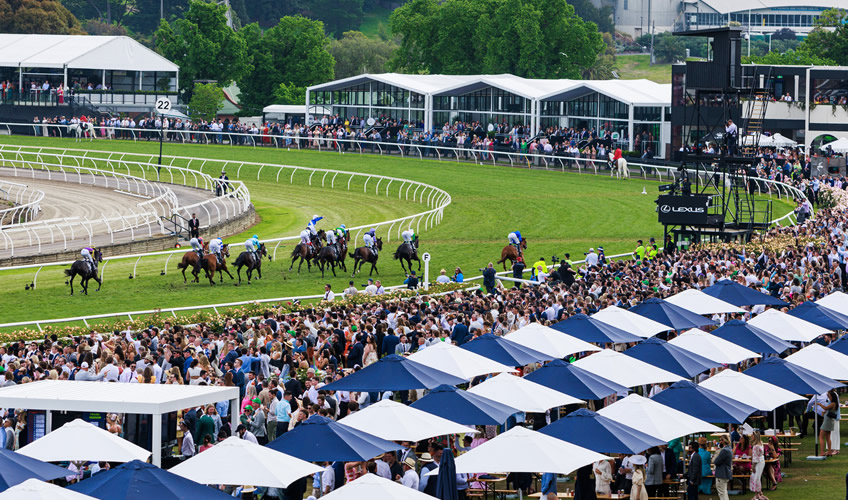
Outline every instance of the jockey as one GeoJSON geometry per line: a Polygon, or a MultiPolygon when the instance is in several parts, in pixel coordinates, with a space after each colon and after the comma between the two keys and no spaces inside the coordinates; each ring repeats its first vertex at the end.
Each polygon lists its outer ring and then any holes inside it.
{"type": "Polygon", "coordinates": [[[194,252],[197,254],[198,258],[194,266],[194,273],[199,274],[204,256],[203,245],[203,238],[193,238],[190,240],[190,244],[194,252]]]}
{"type": "Polygon", "coordinates": [[[257,234],[254,234],[251,239],[253,243],[254,249],[254,255],[256,259],[256,263],[257,262],[261,261],[261,257],[260,253],[261,245],[257,234]]]}
{"type": "Polygon", "coordinates": [[[305,245],[310,246],[311,246],[310,232],[311,231],[307,228],[300,232],[301,244],[305,245]]]}
{"type": "Polygon", "coordinates": [[[94,260],[92,254],[94,253],[94,249],[90,247],[86,247],[81,249],[82,260],[89,264],[91,268],[92,272],[96,272],[97,264],[94,260]]]}
{"type": "Polygon", "coordinates": [[[307,226],[307,227],[312,237],[317,236],[317,230],[315,226],[318,222],[324,218],[323,216],[314,215],[312,219],[310,221],[307,226]]]}
{"type": "Polygon", "coordinates": [[[344,239],[347,233],[347,230],[345,224],[341,224],[340,226],[335,229],[336,236],[340,239],[344,239]]]}
{"type": "Polygon", "coordinates": [[[410,249],[414,249],[413,243],[417,237],[413,230],[410,228],[401,233],[402,238],[404,242],[409,245],[410,249]]]}
{"type": "Polygon", "coordinates": [[[223,240],[219,237],[212,239],[209,243],[209,251],[216,256],[218,264],[220,266],[223,262],[223,258],[221,252],[223,248],[223,240]]]}
{"type": "Polygon", "coordinates": [[[618,160],[619,160],[623,157],[621,148],[616,148],[614,152],[615,153],[611,153],[611,168],[615,168],[618,164],[618,160]]]}
{"type": "Polygon", "coordinates": [[[365,247],[372,251],[376,256],[377,252],[375,235],[376,233],[376,228],[372,228],[362,236],[363,238],[365,247]]]}
{"type": "Polygon", "coordinates": [[[252,258],[256,259],[256,252],[257,248],[256,243],[257,239],[256,241],[253,237],[248,239],[244,243],[246,251],[249,252],[252,258]]]}
{"type": "Polygon", "coordinates": [[[325,233],[326,240],[328,245],[331,246],[336,244],[337,236],[335,230],[331,230],[325,233]]]}
{"type": "Polygon", "coordinates": [[[520,231],[515,231],[508,234],[508,240],[509,244],[515,246],[516,250],[517,250],[519,255],[523,254],[520,247],[520,244],[523,238],[522,237],[520,231]]]}

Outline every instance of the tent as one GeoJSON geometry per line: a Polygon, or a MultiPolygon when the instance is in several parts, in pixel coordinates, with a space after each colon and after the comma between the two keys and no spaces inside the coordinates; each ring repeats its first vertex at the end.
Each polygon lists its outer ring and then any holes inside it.
{"type": "Polygon", "coordinates": [[[676,374],[634,358],[609,349],[606,349],[575,361],[574,365],[626,387],[633,387],[642,385],[666,382],[674,382],[684,378],[676,374]]]}
{"type": "Polygon", "coordinates": [[[694,288],[683,291],[673,296],[667,298],[666,301],[673,304],[700,315],[708,315],[726,313],[744,313],[744,309],[714,297],[694,288]]]}
{"type": "Polygon", "coordinates": [[[551,408],[572,404],[581,404],[583,401],[555,390],[551,389],[517,376],[504,373],[491,378],[469,389],[470,392],[518,409],[524,412],[531,412],[542,413],[551,408]]]}
{"type": "Polygon", "coordinates": [[[443,372],[415,362],[403,357],[394,354],[386,356],[374,363],[339,380],[332,382],[322,388],[327,391],[390,391],[429,388],[436,387],[443,384],[456,385],[466,383],[465,379],[443,372]]]}
{"type": "Polygon", "coordinates": [[[629,309],[629,311],[653,320],[659,323],[672,326],[676,330],[681,331],[687,329],[715,325],[715,322],[691,311],[661,299],[657,298],[650,298],[629,309]]]}
{"type": "Polygon", "coordinates": [[[449,342],[438,342],[424,349],[420,349],[408,357],[408,359],[426,366],[465,380],[470,380],[478,376],[492,373],[515,372],[515,368],[500,363],[470,351],[455,346],[449,342]]]}
{"type": "Polygon", "coordinates": [[[700,386],[714,391],[754,407],[758,410],[769,411],[790,402],[805,399],[797,394],[751,376],[728,369],[702,382],[700,386]]]}
{"type": "Polygon", "coordinates": [[[46,434],[42,437],[18,450],[19,454],[47,462],[71,461],[76,462],[98,461],[121,462],[128,462],[134,460],[140,460],[145,461],[151,455],[150,451],[146,450],[91,423],[79,419],[75,419],[56,430],[46,434]]]}
{"type": "Polygon", "coordinates": [[[398,450],[401,446],[373,435],[359,431],[322,416],[314,414],[298,426],[287,432],[267,445],[268,448],[308,461],[364,461],[387,452],[398,450]]]}
{"type": "Polygon", "coordinates": [[[848,138],[840,138],[835,141],[822,145],[822,151],[828,147],[830,147],[834,152],[841,153],[848,153],[848,138]]]}
{"type": "Polygon", "coordinates": [[[523,366],[537,361],[541,361],[553,359],[552,355],[529,348],[503,337],[495,335],[491,333],[487,333],[474,338],[470,341],[463,344],[460,348],[490,359],[508,366],[523,366]]]}
{"type": "Polygon", "coordinates": [[[822,394],[833,388],[844,387],[837,381],[820,375],[816,372],[792,363],[778,357],[769,357],[744,371],[745,374],[759,379],[798,394],[822,394]]]}
{"type": "Polygon", "coordinates": [[[844,335],[837,340],[831,343],[828,347],[829,348],[843,354],[848,355],[848,336],[844,335]]]}
{"type": "Polygon", "coordinates": [[[207,450],[171,468],[172,473],[202,484],[239,485],[249,485],[282,488],[303,477],[322,471],[323,468],[308,462],[242,439],[236,436],[232,436],[207,450]]]}
{"type": "Polygon", "coordinates": [[[732,343],[756,353],[763,354],[779,354],[789,349],[794,347],[792,344],[778,338],[744,321],[738,320],[730,320],[710,334],[732,343]]]}
{"type": "Polygon", "coordinates": [[[47,481],[63,477],[68,475],[68,470],[61,467],[38,460],[7,449],[0,449],[0,491],[5,490],[13,486],[31,479],[39,481],[47,481]]]}
{"type": "Polygon", "coordinates": [[[373,474],[369,473],[334,490],[328,494],[320,497],[324,500],[361,500],[365,499],[408,500],[433,500],[434,497],[373,474]]]}
{"type": "Polygon", "coordinates": [[[798,145],[798,142],[788,138],[779,133],[776,133],[771,136],[772,138],[773,145],[779,147],[794,147],[798,145]]]}
{"type": "Polygon", "coordinates": [[[31,478],[0,493],[0,500],[97,500],[96,498],[86,495],[49,483],[37,479],[31,478]]]}
{"type": "Polygon", "coordinates": [[[713,285],[702,290],[706,294],[737,306],[767,305],[780,306],[786,306],[786,303],[769,295],[750,288],[728,279],[723,279],[718,281],[713,285]]]}
{"type": "Polygon", "coordinates": [[[624,354],[654,366],[686,378],[691,378],[712,368],[720,366],[722,364],[706,358],[658,338],[652,337],[624,351],[624,354]]]}
{"type": "Polygon", "coordinates": [[[848,356],[836,350],[827,348],[817,344],[813,343],[794,353],[785,358],[787,362],[793,363],[825,377],[840,381],[844,381],[848,380],[848,356]]]}
{"type": "Polygon", "coordinates": [[[816,301],[817,305],[824,307],[842,314],[848,315],[848,294],[838,291],[836,291],[816,301]]]}
{"type": "Polygon", "coordinates": [[[749,321],[748,323],[781,339],[789,342],[793,341],[810,342],[821,335],[832,332],[830,330],[774,309],[769,309],[758,315],[749,321]]]}
{"type": "Polygon", "coordinates": [[[183,500],[187,498],[196,498],[225,500],[233,498],[218,490],[192,481],[148,463],[135,460],[109,470],[103,471],[80,482],[69,486],[70,490],[104,500],[147,500],[153,498],[157,500],[183,500]]]}
{"type": "Polygon", "coordinates": [[[408,441],[415,442],[438,436],[467,433],[474,434],[478,433],[475,429],[412,407],[389,400],[382,400],[341,419],[337,423],[392,441],[408,441]]]}
{"type": "Polygon", "coordinates": [[[696,329],[692,329],[669,341],[669,343],[698,354],[706,358],[719,363],[728,364],[735,364],[748,359],[761,357],[758,354],[728,341],[708,333],[696,329]]]}
{"type": "Polygon", "coordinates": [[[456,422],[466,425],[501,425],[512,415],[521,411],[515,408],[467,391],[458,389],[452,386],[443,385],[429,391],[427,395],[413,403],[410,407],[456,422]]]}
{"type": "Polygon", "coordinates": [[[848,329],[848,315],[840,313],[826,307],[822,306],[815,302],[807,301],[790,310],[787,314],[806,321],[828,330],[833,331],[848,329]]]}
{"type": "Polygon", "coordinates": [[[575,353],[597,351],[601,349],[596,346],[537,323],[532,323],[505,336],[506,339],[531,349],[547,354],[553,358],[562,359],[575,353]]]}
{"type": "Polygon", "coordinates": [[[670,325],[658,322],[635,313],[615,306],[610,306],[594,314],[591,317],[602,322],[642,337],[647,338],[662,332],[675,329],[670,325]]]}
{"type": "Polygon", "coordinates": [[[761,147],[766,146],[774,146],[775,144],[773,138],[770,136],[759,134],[756,135],[750,134],[742,137],[741,139],[741,143],[746,146],[756,145],[761,147]]]}
{"type": "Polygon", "coordinates": [[[567,334],[584,341],[598,343],[620,343],[637,342],[643,339],[639,336],[583,314],[577,314],[554,324],[550,328],[567,334]]]}
{"type": "Polygon", "coordinates": [[[654,446],[665,444],[664,440],[653,437],[603,416],[587,409],[580,409],[544,427],[540,432],[546,435],[560,439],[585,448],[602,453],[612,453],[633,454],[642,452],[654,446]]]}
{"type": "Polygon", "coordinates": [[[619,393],[626,393],[628,388],[606,379],[591,372],[561,360],[555,360],[524,376],[525,379],[580,399],[589,400],[602,399],[612,394],[619,393]]]}
{"type": "Polygon", "coordinates": [[[734,423],[741,424],[758,409],[751,406],[686,380],[677,382],[668,388],[654,395],[651,399],[657,402],[702,420],[715,423],[734,423]]]}
{"type": "Polygon", "coordinates": [[[656,438],[667,441],[687,435],[697,433],[710,433],[723,432],[721,429],[701,420],[652,400],[635,394],[632,394],[602,409],[598,413],[619,423],[630,427],[656,438]]]}

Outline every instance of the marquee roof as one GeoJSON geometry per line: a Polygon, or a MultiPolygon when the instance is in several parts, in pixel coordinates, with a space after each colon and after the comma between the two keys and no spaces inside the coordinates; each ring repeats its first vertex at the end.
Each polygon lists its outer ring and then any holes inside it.
{"type": "Polygon", "coordinates": [[[724,14],[735,12],[757,11],[775,9],[790,12],[797,9],[797,11],[809,11],[818,7],[822,9],[835,8],[848,9],[848,0],[835,0],[825,1],[821,0],[809,2],[800,2],[797,0],[701,0],[702,3],[715,10],[717,13],[724,14]]]}

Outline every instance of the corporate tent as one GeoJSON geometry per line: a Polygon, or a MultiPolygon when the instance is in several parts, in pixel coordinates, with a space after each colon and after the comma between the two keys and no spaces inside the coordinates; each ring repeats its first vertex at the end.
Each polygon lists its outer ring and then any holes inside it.
{"type": "Polygon", "coordinates": [[[838,140],[823,145],[821,149],[825,149],[829,147],[835,152],[840,153],[848,153],[848,138],[842,138],[836,139],[838,140]]]}

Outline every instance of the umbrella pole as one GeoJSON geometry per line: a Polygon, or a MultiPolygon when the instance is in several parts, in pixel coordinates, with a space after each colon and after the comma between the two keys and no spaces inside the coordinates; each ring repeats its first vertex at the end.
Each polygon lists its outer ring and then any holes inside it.
{"type": "Polygon", "coordinates": [[[826,458],[819,455],[818,422],[818,417],[817,413],[818,401],[817,394],[815,397],[815,404],[813,409],[814,417],[814,424],[815,456],[808,456],[806,460],[823,460],[826,458]]]}

